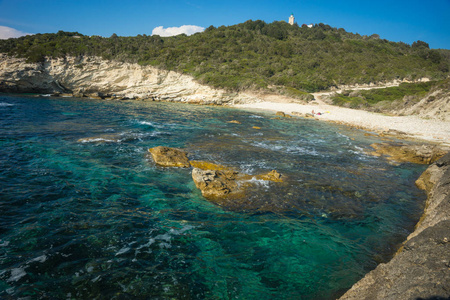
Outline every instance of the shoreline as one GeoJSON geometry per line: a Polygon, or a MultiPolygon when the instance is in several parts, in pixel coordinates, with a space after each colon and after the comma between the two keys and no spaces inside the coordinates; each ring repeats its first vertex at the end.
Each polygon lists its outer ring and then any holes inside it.
{"type": "MultiPolygon", "coordinates": [[[[450,151],[444,157],[429,166],[425,172],[417,179],[416,185],[427,192],[427,197],[421,218],[390,260],[379,265],[351,286],[339,299],[345,300],[368,299],[397,299],[401,294],[403,299],[438,296],[435,298],[445,297],[449,295],[445,285],[450,275],[448,265],[436,265],[436,261],[445,261],[444,248],[448,248],[450,244],[447,234],[450,221],[448,211],[449,200],[448,189],[448,177],[450,169],[450,151]]],[[[324,113],[320,115],[314,115],[314,120],[333,122],[356,128],[383,134],[392,132],[399,137],[431,144],[438,144],[446,148],[450,147],[450,122],[435,120],[426,120],[416,116],[391,116],[325,104],[319,99],[313,104],[301,104],[289,102],[288,98],[282,97],[270,96],[271,100],[276,100],[233,105],[237,109],[272,111],[304,116],[314,111],[324,113]]]]}
{"type": "Polygon", "coordinates": [[[381,133],[400,133],[399,135],[416,140],[421,140],[428,143],[439,144],[445,146],[450,146],[450,122],[428,119],[424,119],[417,116],[390,116],[378,113],[342,107],[326,104],[320,101],[313,104],[304,104],[288,102],[287,98],[274,96],[268,101],[262,100],[258,102],[231,105],[235,108],[249,110],[260,110],[276,112],[282,112],[289,115],[306,115],[315,112],[314,118],[315,120],[332,122],[360,129],[381,133]]]}

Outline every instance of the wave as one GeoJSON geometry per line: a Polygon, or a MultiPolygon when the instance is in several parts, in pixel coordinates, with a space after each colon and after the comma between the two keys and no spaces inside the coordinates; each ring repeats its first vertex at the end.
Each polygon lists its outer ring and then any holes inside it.
{"type": "Polygon", "coordinates": [[[14,106],[14,104],[4,102],[0,102],[0,107],[3,107],[14,106]]]}
{"type": "Polygon", "coordinates": [[[295,145],[288,145],[270,144],[263,142],[251,142],[250,144],[253,146],[269,150],[274,151],[284,152],[290,154],[300,154],[305,155],[318,156],[325,157],[324,155],[319,153],[317,150],[299,146],[295,145]]]}
{"type": "Polygon", "coordinates": [[[117,134],[107,134],[95,137],[91,137],[83,138],[79,139],[78,142],[85,143],[117,143],[128,142],[137,140],[142,141],[148,139],[155,138],[159,136],[170,135],[169,133],[165,132],[161,132],[157,132],[143,133],[124,132],[117,134]]]}
{"type": "Polygon", "coordinates": [[[167,123],[161,124],[149,121],[134,120],[134,122],[140,125],[144,125],[149,126],[156,128],[160,128],[171,127],[179,126],[178,124],[172,123],[167,123]]]}

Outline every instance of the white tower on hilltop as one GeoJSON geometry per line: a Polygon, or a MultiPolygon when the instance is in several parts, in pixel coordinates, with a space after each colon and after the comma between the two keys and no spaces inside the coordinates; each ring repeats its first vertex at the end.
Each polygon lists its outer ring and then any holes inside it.
{"type": "Polygon", "coordinates": [[[289,23],[290,25],[294,25],[295,19],[293,14],[293,12],[289,18],[289,23]]]}

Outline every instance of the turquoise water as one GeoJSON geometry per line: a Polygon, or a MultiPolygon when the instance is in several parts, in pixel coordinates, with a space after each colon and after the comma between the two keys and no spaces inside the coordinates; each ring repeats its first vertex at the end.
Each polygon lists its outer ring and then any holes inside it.
{"type": "Polygon", "coordinates": [[[0,95],[0,298],[13,299],[24,297],[31,299],[335,299],[367,272],[390,257],[419,220],[426,196],[414,186],[414,181],[426,167],[412,164],[390,165],[385,159],[369,156],[364,153],[377,138],[364,136],[364,132],[326,123],[303,119],[273,119],[273,114],[213,107],[165,103],[129,101],[115,102],[66,98],[44,98],[0,95]],[[275,169],[286,177],[285,183],[259,182],[247,197],[227,207],[219,207],[204,199],[193,183],[190,169],[158,168],[147,155],[147,149],[158,145],[185,148],[192,159],[209,161],[230,166],[250,174],[258,174],[275,169]],[[226,123],[237,119],[241,124],[226,123]]]}

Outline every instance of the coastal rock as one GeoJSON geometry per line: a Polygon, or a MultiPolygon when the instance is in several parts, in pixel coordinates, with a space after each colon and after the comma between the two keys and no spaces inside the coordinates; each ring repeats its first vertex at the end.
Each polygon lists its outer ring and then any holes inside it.
{"type": "Polygon", "coordinates": [[[26,59],[13,57],[0,53],[0,92],[17,93],[39,93],[50,94],[61,93],[83,95],[96,99],[143,99],[204,104],[213,104],[222,105],[246,102],[256,102],[258,97],[242,93],[237,94],[212,88],[198,83],[190,76],[170,71],[162,70],[149,66],[105,60],[98,57],[81,57],[47,58],[41,63],[27,63],[26,59]]]}
{"type": "Polygon", "coordinates": [[[203,196],[208,199],[213,201],[218,204],[220,204],[220,200],[222,200],[226,197],[232,196],[239,192],[237,181],[238,172],[231,171],[227,170],[222,171],[210,170],[203,170],[195,167],[192,171],[192,177],[197,188],[201,190],[203,196]]]}
{"type": "Polygon", "coordinates": [[[276,116],[278,116],[285,117],[285,113],[281,111],[277,111],[279,112],[276,112],[276,116]]]}
{"type": "Polygon", "coordinates": [[[410,234],[402,247],[390,262],[378,266],[357,283],[339,299],[345,300],[368,299],[448,299],[450,295],[449,283],[450,279],[450,262],[449,257],[450,247],[450,152],[428,168],[418,180],[418,186],[426,189],[428,196],[424,213],[414,232],[410,234]]]}
{"type": "Polygon", "coordinates": [[[370,146],[376,150],[370,154],[378,156],[387,155],[389,159],[398,162],[410,162],[420,164],[430,164],[434,162],[445,155],[448,149],[440,146],[434,145],[409,145],[398,143],[375,143],[370,146]]]}
{"type": "Polygon", "coordinates": [[[265,208],[258,202],[251,201],[244,195],[257,195],[260,191],[261,186],[265,182],[275,182],[279,183],[283,182],[284,177],[274,169],[266,174],[252,175],[239,172],[232,168],[211,162],[203,161],[189,160],[186,153],[183,150],[161,146],[149,149],[149,150],[156,164],[166,167],[192,167],[192,177],[195,184],[205,198],[214,203],[223,206],[228,209],[239,211],[247,210],[256,211],[275,211],[266,204],[265,208]]]}
{"type": "Polygon", "coordinates": [[[275,170],[273,170],[265,174],[255,176],[256,178],[257,179],[270,181],[277,182],[282,182],[282,175],[275,170]]]}
{"type": "Polygon", "coordinates": [[[156,164],[165,167],[179,167],[186,168],[190,167],[189,160],[185,151],[179,149],[166,147],[162,146],[157,146],[159,147],[150,148],[148,151],[151,153],[152,157],[156,164]]]}
{"type": "MultiPolygon", "coordinates": [[[[192,176],[195,184],[201,191],[204,197],[219,204],[224,204],[232,198],[245,195],[247,188],[251,186],[250,182],[254,179],[276,182],[282,182],[282,175],[275,170],[270,171],[266,174],[256,175],[251,175],[238,172],[228,167],[208,162],[200,161],[190,161],[192,168],[193,166],[192,176]]],[[[251,205],[246,205],[247,207],[251,207],[251,205]]]]}
{"type": "Polygon", "coordinates": [[[233,171],[233,169],[226,166],[221,165],[209,162],[203,161],[196,161],[192,160],[194,161],[190,161],[190,163],[193,168],[197,168],[202,170],[206,170],[225,171],[233,171]]]}
{"type": "Polygon", "coordinates": [[[305,115],[303,113],[292,111],[294,112],[291,112],[292,115],[300,117],[303,117],[305,115]]]}

